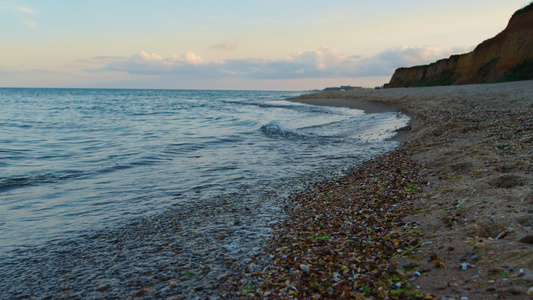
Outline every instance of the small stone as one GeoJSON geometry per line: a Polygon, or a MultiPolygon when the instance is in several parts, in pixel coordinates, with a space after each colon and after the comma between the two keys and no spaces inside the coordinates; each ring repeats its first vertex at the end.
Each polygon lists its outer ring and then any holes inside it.
{"type": "Polygon", "coordinates": [[[103,292],[109,289],[110,287],[109,283],[105,281],[101,281],[100,283],[99,281],[96,287],[96,290],[100,292],[103,292]]]}
{"type": "Polygon", "coordinates": [[[408,270],[410,269],[414,269],[418,267],[418,264],[411,262],[403,266],[403,268],[408,270]]]}
{"type": "Polygon", "coordinates": [[[524,237],[522,237],[522,238],[517,241],[523,243],[533,244],[533,235],[528,235],[524,237]]]}
{"type": "Polygon", "coordinates": [[[309,273],[309,267],[307,265],[301,264],[300,267],[303,272],[308,273],[309,273]]]}
{"type": "Polygon", "coordinates": [[[448,216],[444,218],[443,221],[447,228],[448,227],[452,227],[453,225],[453,221],[454,221],[452,217],[448,216]]]}
{"type": "Polygon", "coordinates": [[[141,296],[148,292],[150,290],[146,288],[144,289],[143,289],[137,292],[136,295],[137,296],[141,296]]]}
{"type": "Polygon", "coordinates": [[[452,251],[454,251],[454,247],[450,246],[449,247],[448,245],[447,250],[451,252],[452,251]]]}
{"type": "Polygon", "coordinates": [[[109,285],[107,284],[100,284],[99,286],[98,284],[97,291],[98,291],[102,292],[107,290],[109,287],[109,285]]]}
{"type": "Polygon", "coordinates": [[[429,257],[430,259],[430,261],[435,261],[439,258],[438,257],[435,253],[431,253],[429,257]]]}
{"type": "Polygon", "coordinates": [[[528,294],[530,298],[533,297],[533,286],[529,288],[527,294],[528,292],[528,294]]]}
{"type": "Polygon", "coordinates": [[[506,288],[504,288],[499,290],[500,293],[509,294],[517,296],[519,295],[523,295],[523,291],[521,291],[518,289],[510,287],[506,288]]]}
{"type": "Polygon", "coordinates": [[[400,282],[397,282],[396,284],[396,288],[399,289],[401,289],[402,285],[400,282]]]}

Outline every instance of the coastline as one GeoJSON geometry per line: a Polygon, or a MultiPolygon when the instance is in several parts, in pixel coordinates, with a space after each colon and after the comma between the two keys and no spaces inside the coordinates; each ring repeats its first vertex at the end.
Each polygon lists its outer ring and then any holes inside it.
{"type": "Polygon", "coordinates": [[[531,183],[533,134],[531,130],[533,81],[504,84],[323,93],[308,95],[317,104],[346,106],[370,111],[369,104],[376,104],[385,111],[399,111],[411,116],[411,124],[393,139],[402,141],[398,147],[335,178],[303,176],[299,185],[280,181],[274,189],[260,190],[253,198],[234,193],[214,197],[203,203],[188,202],[164,212],[142,217],[71,239],[53,241],[40,248],[30,248],[17,252],[17,263],[6,261],[1,271],[5,279],[0,286],[1,294],[11,298],[108,298],[119,299],[137,297],[175,299],[304,298],[339,299],[345,298],[434,299],[452,298],[485,299],[526,299],[533,282],[532,232],[533,220],[531,183]]]}
{"type": "Polygon", "coordinates": [[[449,297],[474,299],[507,298],[524,299],[531,295],[533,283],[533,194],[532,135],[533,81],[476,85],[316,93],[290,100],[319,105],[342,106],[372,111],[377,103],[383,111],[398,110],[412,117],[411,123],[400,139],[403,143],[396,149],[365,164],[348,175],[316,186],[312,190],[294,196],[287,220],[275,229],[264,256],[256,258],[254,265],[262,266],[262,272],[248,272],[241,267],[243,273],[225,287],[226,295],[234,297],[236,291],[249,297],[295,297],[300,298],[318,296],[329,298],[385,297],[440,299],[449,297]]]}

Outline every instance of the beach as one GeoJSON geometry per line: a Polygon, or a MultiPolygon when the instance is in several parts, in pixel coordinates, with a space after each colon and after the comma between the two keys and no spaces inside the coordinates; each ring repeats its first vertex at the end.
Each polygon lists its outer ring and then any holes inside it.
{"type": "Polygon", "coordinates": [[[346,298],[505,299],[529,299],[533,291],[533,196],[532,185],[533,131],[533,81],[475,85],[314,93],[291,100],[320,105],[352,107],[370,112],[387,108],[405,113],[413,117],[410,125],[400,130],[396,138],[401,144],[398,148],[366,163],[345,176],[318,184],[304,192],[294,195],[289,201],[286,220],[275,228],[272,237],[265,245],[266,253],[256,257],[253,263],[233,265],[240,274],[224,286],[222,293],[228,297],[317,298],[341,299],[346,298]]]}
{"type": "MultiPolygon", "coordinates": [[[[152,213],[114,223],[64,238],[60,236],[38,246],[22,247],[0,267],[0,292],[5,298],[123,299],[138,297],[149,299],[237,299],[241,298],[292,299],[528,299],[533,282],[533,252],[532,131],[533,81],[479,85],[315,93],[288,100],[329,107],[317,107],[273,101],[253,105],[252,116],[261,116],[267,108],[273,109],[272,116],[280,117],[280,108],[287,114],[285,124],[318,114],[318,125],[302,127],[307,130],[320,128],[324,117],[336,117],[325,124],[329,133],[341,122],[346,122],[348,129],[360,128],[357,120],[381,122],[380,113],[386,112],[387,120],[403,121],[394,134],[380,133],[399,143],[366,141],[362,144],[387,146],[380,154],[356,153],[356,138],[324,139],[318,130],[314,135],[296,126],[274,126],[275,131],[266,131],[269,119],[243,122],[243,132],[255,128],[257,141],[272,143],[265,151],[285,150],[290,155],[272,160],[275,164],[265,166],[258,177],[276,181],[270,185],[253,183],[248,189],[208,194],[201,199],[179,194],[175,187],[160,189],[172,194],[174,205],[168,209],[154,208],[152,213]],[[294,180],[276,176],[275,166],[283,168],[291,161],[301,167],[304,161],[311,164],[294,180]],[[343,164],[333,169],[326,164],[340,161],[328,151],[342,150],[343,164]],[[350,110],[331,107],[345,107],[364,110],[369,115],[350,110]],[[412,118],[405,127],[405,113],[412,118]]],[[[250,162],[250,166],[265,164],[269,152],[250,162]]],[[[220,162],[222,141],[211,151],[220,162]]],[[[135,171],[131,178],[143,183],[142,173],[135,171]]],[[[167,166],[154,159],[149,169],[167,166]]],[[[230,188],[231,177],[223,175],[225,188],[230,188]]],[[[36,182],[35,189],[39,188],[56,182],[36,182]]],[[[116,168],[119,175],[108,178],[125,178],[122,168],[116,168]]],[[[149,144],[159,148],[166,139],[149,144]]],[[[157,113],[149,123],[163,120],[157,113]]],[[[245,169],[229,168],[238,175],[245,169]]],[[[181,170],[177,165],[169,165],[169,170],[181,170]]],[[[169,93],[146,90],[146,94],[169,93]]],[[[243,149],[251,149],[250,142],[243,144],[243,149]]],[[[201,105],[199,112],[209,109],[201,105]]],[[[234,160],[242,163],[242,155],[234,160]]],[[[213,175],[211,166],[206,174],[213,175]]],[[[217,102],[205,101],[206,106],[217,102]]],[[[174,125],[180,120],[170,119],[174,125]]]]}
{"type": "Polygon", "coordinates": [[[251,265],[251,256],[262,253],[274,225],[282,221],[290,204],[288,196],[326,178],[334,178],[351,168],[393,149],[399,143],[385,140],[393,136],[395,130],[408,124],[409,116],[398,113],[365,114],[361,110],[300,104],[283,100],[303,92],[252,91],[58,89],[0,89],[0,103],[3,108],[1,132],[5,142],[0,194],[0,298],[77,299],[128,298],[141,295],[145,298],[203,299],[208,296],[222,297],[221,284],[239,272],[231,268],[235,264],[251,265]]]}

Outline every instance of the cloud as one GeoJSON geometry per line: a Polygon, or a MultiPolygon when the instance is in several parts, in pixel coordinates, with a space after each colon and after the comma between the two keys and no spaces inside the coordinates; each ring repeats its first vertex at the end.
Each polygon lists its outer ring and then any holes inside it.
{"type": "Polygon", "coordinates": [[[374,56],[362,59],[358,62],[356,74],[363,76],[379,76],[392,75],[395,69],[402,67],[409,67],[419,65],[428,64],[448,57],[453,54],[464,52],[465,48],[456,48],[450,49],[433,46],[400,46],[398,47],[388,49],[374,56]]]}
{"type": "Polygon", "coordinates": [[[16,8],[19,12],[21,12],[29,14],[34,14],[34,10],[30,8],[24,6],[20,6],[16,8]]]}
{"type": "Polygon", "coordinates": [[[101,66],[85,70],[92,72],[103,72],[107,71],[124,72],[134,75],[142,75],[163,76],[177,78],[197,79],[233,77],[255,79],[293,79],[316,78],[355,77],[382,76],[390,76],[396,68],[430,63],[448,56],[453,53],[451,49],[444,49],[433,46],[402,46],[389,49],[370,57],[362,57],[355,55],[346,56],[333,48],[323,47],[317,50],[297,51],[289,54],[284,58],[275,60],[257,59],[231,59],[218,62],[210,62],[203,60],[201,56],[189,51],[180,55],[173,55],[166,58],[154,53],[143,51],[129,57],[121,57],[103,56],[86,59],[81,61],[90,64],[97,64],[101,66]]]}
{"type": "Polygon", "coordinates": [[[201,66],[205,64],[202,58],[198,55],[190,51],[186,52],[179,56],[175,55],[165,58],[155,53],[151,53],[142,51],[130,57],[102,56],[80,60],[82,62],[92,64],[99,64],[104,66],[98,68],[88,69],[85,71],[94,72],[101,72],[105,71],[124,72],[131,74],[142,75],[155,75],[168,76],[169,74],[180,75],[178,74],[186,75],[189,73],[197,73],[204,70],[201,66]]]}
{"type": "Polygon", "coordinates": [[[22,20],[22,22],[30,27],[35,28],[33,27],[37,27],[37,23],[34,22],[29,20],[22,20]]]}
{"type": "MultiPolygon", "coordinates": [[[[14,8],[19,12],[23,13],[27,15],[30,15],[35,13],[34,10],[28,7],[23,6],[19,6],[14,8]]],[[[26,19],[20,18],[19,20],[28,26],[32,28],[37,27],[38,24],[36,22],[26,19]]]]}
{"type": "Polygon", "coordinates": [[[450,51],[438,47],[432,46],[429,47],[423,46],[410,47],[406,46],[400,46],[400,47],[389,49],[379,54],[378,57],[383,61],[395,64],[399,64],[403,66],[410,66],[420,64],[424,64],[435,61],[449,55],[450,51]]]}
{"type": "Polygon", "coordinates": [[[203,64],[204,62],[202,58],[194,53],[190,51],[187,51],[187,52],[178,57],[177,55],[173,55],[171,59],[172,63],[179,63],[197,65],[203,64]]]}
{"type": "Polygon", "coordinates": [[[237,46],[229,42],[225,42],[227,43],[213,45],[207,48],[209,49],[222,50],[226,50],[226,51],[230,50],[234,50],[238,48],[237,46]]]}
{"type": "Polygon", "coordinates": [[[88,58],[80,60],[79,61],[79,62],[93,64],[104,64],[114,62],[120,60],[124,60],[126,59],[122,57],[112,56],[97,56],[99,57],[88,58]]]}

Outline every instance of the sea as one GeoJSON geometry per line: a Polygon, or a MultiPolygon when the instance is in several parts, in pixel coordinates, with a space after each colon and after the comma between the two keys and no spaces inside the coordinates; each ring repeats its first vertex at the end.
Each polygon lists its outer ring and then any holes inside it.
{"type": "Polygon", "coordinates": [[[305,92],[268,91],[97,89],[0,88],[0,261],[16,255],[17,251],[71,238],[150,215],[163,213],[171,207],[179,210],[181,205],[190,209],[192,203],[201,203],[221,195],[253,195],[266,190],[291,191],[315,178],[338,175],[342,172],[397,146],[397,142],[391,141],[396,129],[406,125],[410,117],[397,112],[367,114],[361,110],[305,104],[284,100],[305,92]]]}

